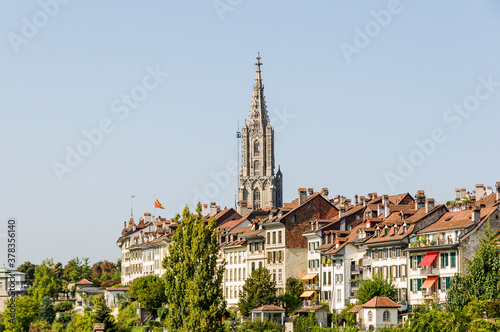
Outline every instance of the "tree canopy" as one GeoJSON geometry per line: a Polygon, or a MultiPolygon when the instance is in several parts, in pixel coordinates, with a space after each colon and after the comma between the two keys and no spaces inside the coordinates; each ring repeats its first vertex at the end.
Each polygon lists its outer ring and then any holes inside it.
{"type": "Polygon", "coordinates": [[[215,229],[215,222],[212,218],[207,224],[201,214],[201,206],[198,204],[197,215],[192,215],[187,207],[183,210],[182,219],[178,214],[175,218],[175,222],[179,225],[172,239],[169,249],[169,255],[165,258],[163,265],[166,271],[164,276],[167,301],[169,305],[169,313],[165,321],[168,329],[179,331],[193,332],[202,331],[224,331],[222,320],[225,313],[225,302],[223,296],[222,285],[224,269],[224,264],[217,266],[217,259],[219,250],[218,239],[218,233],[215,229]]]}
{"type": "Polygon", "coordinates": [[[239,298],[238,309],[243,316],[247,316],[250,311],[255,308],[264,305],[277,303],[276,290],[276,283],[272,279],[270,274],[267,268],[261,266],[261,268],[254,270],[249,278],[247,278],[239,294],[239,298]]]}
{"type": "Polygon", "coordinates": [[[135,279],[130,286],[129,291],[129,295],[134,299],[140,302],[141,306],[143,307],[151,313],[155,315],[158,308],[162,306],[162,304],[166,303],[165,287],[164,280],[157,276],[153,275],[149,275],[139,278],[135,279]]]}
{"type": "Polygon", "coordinates": [[[281,296],[279,300],[283,303],[287,315],[289,315],[296,311],[302,305],[302,300],[300,296],[303,292],[304,289],[301,280],[291,277],[286,279],[285,294],[281,296]]]}
{"type": "Polygon", "coordinates": [[[386,279],[376,274],[375,273],[372,279],[365,279],[361,280],[357,294],[357,298],[360,304],[364,304],[371,299],[376,296],[380,296],[387,297],[393,300],[393,301],[397,301],[397,290],[393,284],[386,279]]]}

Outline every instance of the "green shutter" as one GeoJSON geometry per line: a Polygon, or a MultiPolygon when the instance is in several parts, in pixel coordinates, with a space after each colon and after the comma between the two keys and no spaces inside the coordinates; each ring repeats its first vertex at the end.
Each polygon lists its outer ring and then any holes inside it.
{"type": "Polygon", "coordinates": [[[326,276],[326,272],[323,272],[323,285],[327,284],[326,283],[326,279],[327,281],[326,276]]]}
{"type": "Polygon", "coordinates": [[[440,291],[441,289],[441,277],[438,277],[438,287],[437,287],[440,291]]]}
{"type": "Polygon", "coordinates": [[[417,265],[419,265],[422,259],[422,256],[421,255],[417,255],[417,263],[416,263],[418,268],[421,268],[417,265]]]}
{"type": "Polygon", "coordinates": [[[449,254],[447,253],[445,253],[445,265],[448,266],[449,266],[449,259],[448,261],[449,254]]]}
{"type": "Polygon", "coordinates": [[[413,292],[413,279],[410,279],[410,291],[413,292]]]}
{"type": "Polygon", "coordinates": [[[451,277],[446,277],[446,290],[450,287],[450,283],[451,277]]]}
{"type": "Polygon", "coordinates": [[[413,256],[410,255],[410,268],[413,269],[413,256]]]}
{"type": "Polygon", "coordinates": [[[422,280],[423,279],[419,278],[417,280],[417,291],[421,291],[422,280]]]}
{"type": "Polygon", "coordinates": [[[455,267],[456,265],[456,252],[452,252],[450,253],[451,259],[451,267],[455,267]]]}

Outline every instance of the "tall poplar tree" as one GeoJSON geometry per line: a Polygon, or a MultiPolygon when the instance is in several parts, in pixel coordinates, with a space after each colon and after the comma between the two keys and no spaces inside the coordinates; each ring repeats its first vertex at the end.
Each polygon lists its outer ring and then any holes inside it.
{"type": "Polygon", "coordinates": [[[215,220],[211,219],[207,224],[202,217],[200,204],[198,205],[196,217],[192,215],[187,207],[183,210],[182,219],[178,214],[175,219],[178,225],[169,248],[169,253],[162,264],[166,270],[164,277],[165,283],[165,291],[169,308],[169,313],[166,319],[166,327],[173,331],[199,332],[208,331],[224,331],[222,319],[226,309],[226,304],[223,297],[222,285],[224,269],[224,264],[217,266],[217,257],[219,252],[218,233],[215,229],[215,220]]]}

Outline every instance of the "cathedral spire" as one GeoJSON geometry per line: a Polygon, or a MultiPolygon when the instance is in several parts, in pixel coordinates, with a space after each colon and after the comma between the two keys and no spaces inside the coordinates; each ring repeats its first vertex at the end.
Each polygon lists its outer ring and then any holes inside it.
{"type": "Polygon", "coordinates": [[[253,94],[251,107],[250,114],[250,122],[258,122],[264,128],[269,122],[267,110],[264,93],[264,85],[262,84],[261,67],[262,63],[261,62],[260,52],[258,52],[257,58],[257,62],[255,63],[256,69],[256,76],[253,90],[253,94]]]}

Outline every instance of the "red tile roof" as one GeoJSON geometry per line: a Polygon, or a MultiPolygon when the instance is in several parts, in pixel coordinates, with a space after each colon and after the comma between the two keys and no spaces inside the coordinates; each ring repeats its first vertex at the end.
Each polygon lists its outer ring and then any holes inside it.
{"type": "Polygon", "coordinates": [[[274,305],[265,305],[260,307],[249,310],[251,311],[284,311],[286,310],[282,308],[274,305]]]}
{"type": "Polygon", "coordinates": [[[376,296],[361,306],[364,308],[397,308],[401,307],[401,306],[389,298],[387,297],[382,297],[376,296]]]}
{"type": "Polygon", "coordinates": [[[93,285],[93,283],[88,280],[84,278],[83,279],[79,281],[76,283],[74,284],[77,285],[93,285]]]}
{"type": "MultiPolygon", "coordinates": [[[[417,234],[432,232],[465,228],[472,225],[473,223],[471,218],[472,214],[472,210],[464,210],[462,211],[452,212],[448,212],[443,215],[439,220],[423,229],[418,232],[417,234]]],[[[480,223],[487,219],[488,216],[498,208],[496,207],[485,207],[480,210],[480,223]]]]}

